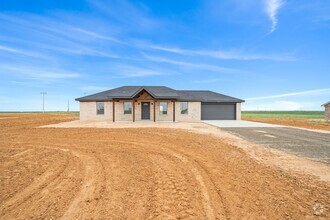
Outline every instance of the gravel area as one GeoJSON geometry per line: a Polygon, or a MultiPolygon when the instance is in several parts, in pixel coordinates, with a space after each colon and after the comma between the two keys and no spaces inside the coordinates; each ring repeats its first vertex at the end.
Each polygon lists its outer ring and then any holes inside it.
{"type": "Polygon", "coordinates": [[[207,124],[222,128],[232,128],[236,127],[239,128],[248,127],[246,128],[253,127],[285,127],[281,125],[279,125],[266,123],[254,122],[242,120],[204,120],[203,122],[207,124]]]}
{"type": "Polygon", "coordinates": [[[254,143],[260,145],[283,151],[300,156],[302,156],[321,161],[330,164],[330,134],[303,130],[294,128],[284,127],[280,127],[276,128],[221,128],[246,140],[254,143]]]}

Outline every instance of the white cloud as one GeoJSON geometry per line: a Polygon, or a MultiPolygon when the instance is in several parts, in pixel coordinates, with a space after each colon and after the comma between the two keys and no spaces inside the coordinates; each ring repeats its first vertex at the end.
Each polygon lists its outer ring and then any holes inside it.
{"type": "Polygon", "coordinates": [[[265,0],[265,10],[268,16],[272,23],[271,28],[271,29],[270,33],[274,32],[276,28],[278,22],[277,18],[277,14],[280,8],[283,6],[284,2],[283,0],[265,0]]]}
{"type": "Polygon", "coordinates": [[[76,41],[84,41],[87,36],[91,39],[96,39],[110,41],[114,43],[123,44],[128,44],[113,37],[103,35],[81,27],[77,27],[67,23],[61,22],[42,16],[38,16],[31,14],[24,14],[24,19],[17,16],[13,16],[5,14],[0,14],[0,19],[2,19],[12,23],[16,25],[22,26],[24,28],[29,29],[29,31],[37,31],[38,34],[42,33],[48,35],[46,36],[52,35],[56,35],[56,37],[60,36],[68,39],[72,39],[76,41]]]}
{"type": "Polygon", "coordinates": [[[42,55],[36,53],[30,52],[23,50],[10,47],[0,45],[0,50],[3,51],[7,52],[14,53],[22,55],[32,57],[43,58],[46,56],[42,55]]]}
{"type": "Polygon", "coordinates": [[[88,91],[99,91],[107,90],[111,89],[107,87],[95,86],[85,86],[81,88],[81,90],[88,91]]]}
{"type": "MultiPolygon", "coordinates": [[[[38,40],[25,40],[24,45],[33,45],[30,50],[43,49],[55,51],[62,53],[67,53],[79,55],[83,55],[103,57],[114,58],[120,58],[122,57],[112,52],[104,50],[104,47],[97,49],[99,46],[95,44],[95,41],[107,41],[112,43],[130,46],[129,44],[115,38],[97,33],[85,28],[75,26],[65,23],[56,21],[46,17],[26,14],[24,18],[20,18],[19,16],[13,16],[0,13],[0,18],[14,24],[9,27],[15,31],[28,32],[31,36],[35,35],[38,36],[38,40]]],[[[29,56],[44,58],[45,54],[39,54],[34,52],[11,48],[0,45],[0,50],[19,54],[29,56]]],[[[21,38],[16,39],[11,36],[10,41],[17,42],[22,42],[21,38]]]]}
{"type": "Polygon", "coordinates": [[[98,39],[110,41],[121,44],[126,45],[130,45],[125,42],[114,38],[102,35],[94,32],[79,28],[73,27],[72,26],[72,30],[74,30],[78,32],[83,33],[87,35],[98,39]]]}
{"type": "Polygon", "coordinates": [[[192,83],[199,84],[204,84],[215,83],[221,81],[226,81],[226,82],[229,80],[226,80],[218,78],[212,78],[210,79],[196,80],[192,81],[192,83]]]}
{"type": "Polygon", "coordinates": [[[94,7],[100,11],[113,18],[120,22],[129,26],[130,30],[135,29],[141,30],[142,29],[152,29],[160,26],[161,21],[149,15],[149,10],[146,5],[140,4],[134,4],[129,1],[125,0],[111,1],[112,2],[97,0],[89,0],[88,2],[94,7]]]}
{"type": "Polygon", "coordinates": [[[315,109],[315,104],[310,102],[301,102],[287,101],[281,100],[283,101],[276,101],[268,103],[262,103],[256,104],[258,103],[254,103],[246,102],[248,103],[243,103],[242,108],[242,110],[248,110],[267,111],[278,111],[280,110],[285,111],[304,110],[310,110],[315,109]]]}
{"type": "Polygon", "coordinates": [[[169,70],[159,69],[149,68],[145,68],[127,65],[119,65],[119,66],[112,67],[116,70],[114,71],[120,74],[119,76],[121,77],[128,78],[137,78],[141,77],[158,76],[163,76],[177,74],[179,73],[169,70]]]}
{"type": "Polygon", "coordinates": [[[262,100],[271,99],[287,97],[296,96],[306,95],[313,94],[319,94],[330,93],[330,88],[327,88],[325,89],[311,90],[299,92],[289,93],[281,94],[277,95],[265,96],[249,98],[244,99],[250,101],[255,100],[262,100]]]}
{"type": "Polygon", "coordinates": [[[151,49],[163,51],[182,55],[196,56],[203,56],[226,60],[263,60],[284,61],[295,61],[296,59],[295,57],[289,54],[267,54],[249,53],[237,50],[226,51],[220,50],[190,50],[178,48],[174,48],[154,45],[144,45],[151,49]]]}
{"type": "Polygon", "coordinates": [[[23,77],[26,79],[31,79],[35,80],[46,81],[64,79],[77,78],[81,77],[81,75],[77,73],[71,72],[68,71],[55,68],[54,69],[33,67],[27,66],[20,66],[18,67],[0,64],[0,74],[6,73],[13,74],[23,77]]]}
{"type": "Polygon", "coordinates": [[[166,63],[172,64],[180,66],[188,67],[194,69],[202,69],[210,71],[222,72],[235,73],[248,73],[248,71],[246,71],[238,69],[224,67],[206,64],[202,64],[185,62],[169,59],[158,57],[152,56],[142,53],[147,59],[152,61],[166,63]]]}

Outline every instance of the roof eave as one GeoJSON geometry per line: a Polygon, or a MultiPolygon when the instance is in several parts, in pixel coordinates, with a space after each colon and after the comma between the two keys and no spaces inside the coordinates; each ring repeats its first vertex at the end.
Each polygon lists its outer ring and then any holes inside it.
{"type": "Polygon", "coordinates": [[[203,100],[200,102],[210,102],[225,103],[241,103],[246,101],[243,100],[203,100]]]}
{"type": "Polygon", "coordinates": [[[327,102],[321,105],[322,106],[324,107],[330,104],[330,100],[329,102],[327,102]]]}

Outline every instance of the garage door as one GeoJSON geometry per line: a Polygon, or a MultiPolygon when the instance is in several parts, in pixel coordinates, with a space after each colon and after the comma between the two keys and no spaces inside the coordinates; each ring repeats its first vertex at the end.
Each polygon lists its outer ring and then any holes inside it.
{"type": "Polygon", "coordinates": [[[202,103],[201,106],[201,119],[204,120],[235,120],[236,118],[236,104],[220,103],[202,103]]]}

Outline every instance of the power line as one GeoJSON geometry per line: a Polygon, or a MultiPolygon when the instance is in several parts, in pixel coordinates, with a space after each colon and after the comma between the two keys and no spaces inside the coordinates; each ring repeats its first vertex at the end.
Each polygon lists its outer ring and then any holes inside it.
{"type": "Polygon", "coordinates": [[[44,96],[48,93],[46,92],[40,92],[41,95],[42,93],[42,110],[44,114],[44,96]]]}

